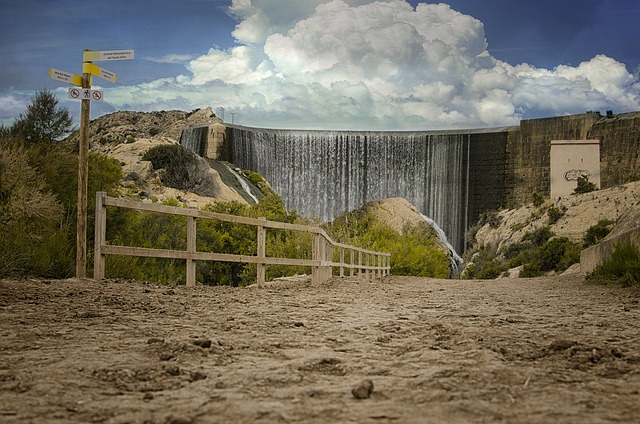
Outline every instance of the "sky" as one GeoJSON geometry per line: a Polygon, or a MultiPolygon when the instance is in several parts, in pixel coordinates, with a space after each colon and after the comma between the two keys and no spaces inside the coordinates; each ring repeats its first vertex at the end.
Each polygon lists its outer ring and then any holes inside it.
{"type": "Polygon", "coordinates": [[[104,91],[104,102],[91,102],[91,119],[116,111],[192,110],[209,106],[228,123],[273,128],[381,130],[422,130],[480,128],[514,125],[524,119],[597,111],[619,113],[640,110],[640,3],[636,0],[451,0],[442,3],[408,0],[160,0],[154,2],[77,0],[0,0],[0,124],[11,125],[39,89],[52,90],[79,123],[80,102],[67,98],[70,85],[50,79],[48,72],[51,68],[81,75],[84,50],[135,50],[135,59],[95,63],[119,77],[115,84],[94,76],[92,88],[104,91]]]}

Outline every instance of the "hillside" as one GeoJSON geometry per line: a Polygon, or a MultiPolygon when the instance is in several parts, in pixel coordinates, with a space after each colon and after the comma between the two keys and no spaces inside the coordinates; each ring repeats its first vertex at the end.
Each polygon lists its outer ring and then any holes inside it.
{"type": "MultiPolygon", "coordinates": [[[[124,177],[120,194],[124,197],[163,202],[168,199],[176,199],[186,206],[199,207],[215,201],[224,202],[237,201],[243,203],[255,203],[251,196],[247,194],[239,182],[240,175],[222,165],[212,164],[203,167],[208,175],[202,177],[211,179],[211,184],[215,189],[213,195],[199,195],[190,190],[181,190],[168,187],[161,182],[160,173],[154,170],[149,161],[142,160],[143,155],[151,148],[162,145],[175,145],[179,143],[181,133],[186,128],[220,121],[209,107],[188,113],[181,111],[135,112],[122,111],[100,117],[91,123],[90,136],[90,151],[105,154],[118,160],[122,166],[124,177]]],[[[78,133],[74,133],[69,138],[69,142],[77,142],[78,133]]]]}
{"type": "MultiPolygon", "coordinates": [[[[585,235],[590,228],[606,221],[613,234],[638,227],[638,216],[640,212],[640,180],[615,187],[556,199],[548,199],[540,205],[528,204],[518,208],[501,210],[493,214],[487,214],[482,225],[477,231],[473,240],[473,251],[488,249],[495,251],[499,260],[505,251],[522,242],[524,238],[546,227],[557,237],[564,237],[582,246],[585,235]]],[[[477,256],[472,256],[468,262],[472,263],[477,256]]]]}

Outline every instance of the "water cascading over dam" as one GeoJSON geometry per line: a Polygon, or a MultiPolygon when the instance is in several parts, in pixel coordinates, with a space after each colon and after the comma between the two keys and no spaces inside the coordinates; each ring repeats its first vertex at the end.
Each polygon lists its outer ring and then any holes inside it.
{"type": "Polygon", "coordinates": [[[253,129],[230,127],[230,160],[239,167],[256,171],[265,177],[285,202],[286,207],[306,216],[316,216],[325,221],[331,220],[342,212],[357,209],[369,201],[402,196],[416,206],[421,212],[435,220],[455,243],[457,249],[461,249],[468,213],[469,134],[438,134],[394,132],[308,131],[253,129]]]}
{"type": "MultiPolygon", "coordinates": [[[[318,217],[324,221],[332,220],[342,212],[357,209],[369,201],[401,196],[416,206],[421,213],[431,218],[443,229],[457,252],[464,250],[464,235],[466,230],[482,211],[497,207],[504,199],[504,169],[507,129],[416,132],[393,132],[297,130],[284,130],[253,128],[228,125],[226,131],[227,135],[225,159],[239,167],[257,172],[266,178],[285,203],[286,207],[305,216],[318,217]]],[[[205,150],[206,127],[194,127],[183,133],[181,144],[200,154],[205,150]]]]}

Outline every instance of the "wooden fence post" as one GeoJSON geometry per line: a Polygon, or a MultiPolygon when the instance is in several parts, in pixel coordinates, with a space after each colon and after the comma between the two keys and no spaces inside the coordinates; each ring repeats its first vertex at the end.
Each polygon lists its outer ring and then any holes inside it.
{"type": "Polygon", "coordinates": [[[354,263],[354,250],[352,249],[350,249],[350,266],[351,264],[350,271],[350,276],[353,277],[355,272],[354,263]]]}
{"type": "MultiPolygon", "coordinates": [[[[320,249],[320,235],[315,232],[312,236],[312,260],[316,261],[320,261],[321,257],[319,253],[320,249]]],[[[317,286],[321,283],[320,278],[320,266],[314,265],[312,268],[312,285],[317,286]]]]}
{"type": "MultiPolygon", "coordinates": [[[[324,241],[325,247],[325,260],[332,264],[333,261],[333,246],[329,241],[325,239],[324,241]]],[[[330,264],[326,266],[325,271],[325,281],[327,281],[332,278],[333,274],[333,268],[330,264]]]]}
{"type": "MultiPolygon", "coordinates": [[[[193,216],[187,216],[187,250],[188,254],[192,254],[196,252],[196,218],[193,216]]],[[[194,287],[196,278],[196,261],[190,257],[186,261],[186,287],[194,287]]],[[[190,205],[189,209],[194,209],[196,208],[190,205]]]]}
{"type": "Polygon", "coordinates": [[[368,268],[370,265],[370,255],[369,253],[365,253],[365,262],[366,266],[365,273],[366,278],[369,279],[371,278],[370,272],[371,272],[369,268],[368,268]]]}
{"type": "MultiPolygon", "coordinates": [[[[257,226],[257,257],[262,258],[266,258],[266,228],[263,226],[257,226]]],[[[262,286],[265,282],[266,278],[266,265],[263,263],[257,263],[257,284],[262,286]]],[[[259,217],[260,221],[261,220],[267,221],[265,217],[259,217]]]]}
{"type": "Polygon", "coordinates": [[[106,237],[106,206],[104,203],[106,196],[106,192],[96,192],[96,199],[95,221],[94,246],[94,279],[99,280],[103,279],[105,276],[105,256],[102,252],[102,247],[105,243],[106,237]]]}
{"type": "Polygon", "coordinates": [[[344,277],[344,266],[345,254],[344,247],[340,247],[340,277],[344,277]]]}

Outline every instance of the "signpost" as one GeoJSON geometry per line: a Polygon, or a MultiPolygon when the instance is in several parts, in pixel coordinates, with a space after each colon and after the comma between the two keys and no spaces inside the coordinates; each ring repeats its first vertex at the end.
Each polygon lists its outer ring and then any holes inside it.
{"type": "Polygon", "coordinates": [[[97,76],[110,82],[115,83],[117,80],[117,76],[112,72],[102,68],[94,64],[86,61],[83,65],[83,72],[89,73],[95,76],[97,76]]]}
{"type": "Polygon", "coordinates": [[[84,100],[88,99],[94,101],[103,101],[104,96],[104,92],[101,90],[86,89],[76,88],[68,88],[68,98],[78,100],[84,100]]]}
{"type": "Polygon", "coordinates": [[[68,93],[69,98],[82,100],[81,108],[79,152],[78,183],[77,243],[76,256],[76,278],[86,278],[87,203],[89,130],[90,124],[90,101],[103,101],[104,96],[102,90],[91,90],[91,76],[94,75],[113,83],[117,82],[117,77],[113,72],[103,69],[91,63],[95,61],[130,60],[134,59],[134,50],[97,51],[85,50],[83,56],[83,71],[82,76],[51,68],[48,73],[51,78],[55,80],[72,84],[81,88],[70,88],[68,93]]]}
{"type": "Polygon", "coordinates": [[[72,84],[78,86],[82,86],[82,77],[78,75],[59,70],[58,69],[50,68],[48,74],[51,78],[55,80],[72,84]]]}

